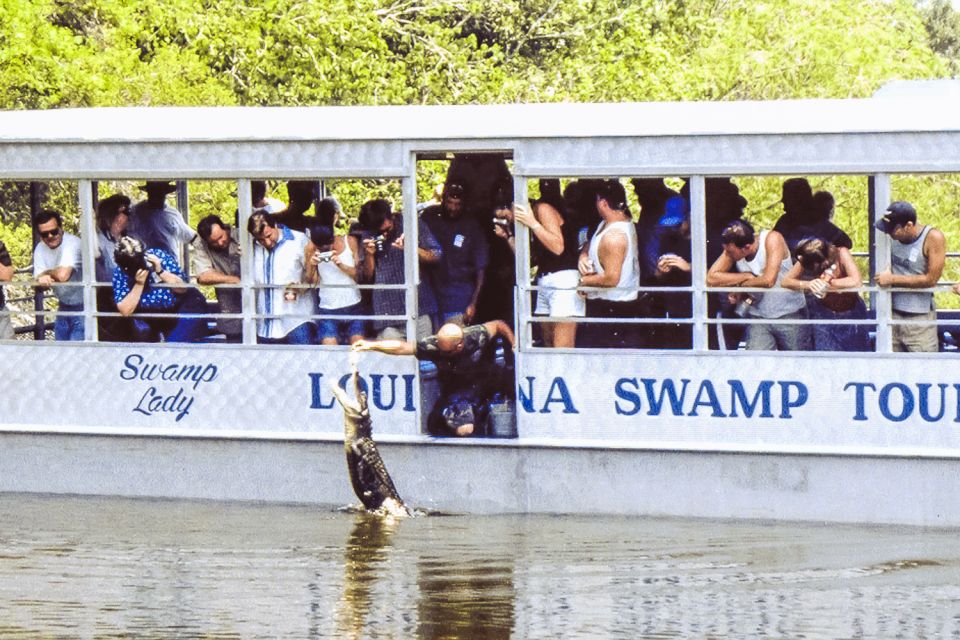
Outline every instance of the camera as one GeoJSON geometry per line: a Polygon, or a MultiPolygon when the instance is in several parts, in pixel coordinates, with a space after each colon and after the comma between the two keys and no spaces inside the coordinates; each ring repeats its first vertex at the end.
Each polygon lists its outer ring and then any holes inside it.
{"type": "Polygon", "coordinates": [[[330,250],[328,251],[316,252],[315,256],[319,262],[330,262],[334,255],[334,251],[330,250]]]}
{"type": "Polygon", "coordinates": [[[507,227],[510,225],[510,221],[506,218],[494,217],[493,222],[494,224],[503,227],[507,227]]]}
{"type": "Polygon", "coordinates": [[[387,238],[386,234],[380,234],[374,238],[376,249],[376,254],[381,254],[385,252],[387,238]]]}
{"type": "Polygon", "coordinates": [[[154,272],[154,265],[146,256],[143,252],[135,252],[131,254],[125,254],[116,256],[116,260],[117,264],[126,275],[130,277],[135,277],[137,272],[142,269],[146,270],[151,273],[154,272]]]}

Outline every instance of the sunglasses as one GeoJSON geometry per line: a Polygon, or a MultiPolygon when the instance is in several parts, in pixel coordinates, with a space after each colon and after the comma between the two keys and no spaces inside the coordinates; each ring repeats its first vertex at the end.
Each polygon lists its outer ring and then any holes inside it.
{"type": "Polygon", "coordinates": [[[40,237],[44,239],[57,237],[62,233],[62,229],[58,228],[52,230],[39,232],[40,237]]]}

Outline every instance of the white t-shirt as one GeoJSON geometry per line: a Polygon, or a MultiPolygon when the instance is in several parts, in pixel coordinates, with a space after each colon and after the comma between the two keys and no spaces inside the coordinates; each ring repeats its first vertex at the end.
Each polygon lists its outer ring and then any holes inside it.
{"type": "MultiPolygon", "coordinates": [[[[308,241],[304,234],[279,225],[280,236],[273,250],[267,250],[258,243],[253,244],[253,280],[255,284],[285,285],[303,282],[304,262],[304,252],[308,241]]],[[[313,291],[302,291],[294,301],[286,300],[283,287],[257,290],[257,310],[260,314],[280,316],[258,320],[258,336],[276,339],[282,338],[301,324],[312,321],[308,317],[314,313],[316,298],[313,291]]]]}
{"type": "Polygon", "coordinates": [[[145,200],[133,206],[130,213],[127,231],[128,235],[140,239],[144,244],[146,248],[158,248],[167,251],[179,262],[183,259],[183,246],[190,243],[197,233],[187,224],[180,212],[173,208],[165,205],[162,209],[153,208],[145,200]]]}
{"type": "MultiPolygon", "coordinates": [[[[33,272],[35,278],[46,271],[62,267],[72,267],[73,271],[68,282],[73,283],[82,283],[82,255],[80,237],[64,232],[62,241],[56,249],[51,249],[41,241],[36,245],[33,255],[33,272]]],[[[79,305],[83,304],[83,286],[68,286],[60,285],[51,287],[56,296],[62,304],[79,305]]]]}

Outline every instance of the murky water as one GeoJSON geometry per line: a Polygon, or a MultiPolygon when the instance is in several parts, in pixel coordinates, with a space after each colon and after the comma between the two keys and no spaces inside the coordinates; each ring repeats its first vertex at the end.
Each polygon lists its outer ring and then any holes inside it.
{"type": "Polygon", "coordinates": [[[321,511],[305,507],[0,495],[0,637],[408,638],[737,637],[960,637],[960,537],[956,532],[920,529],[769,524],[600,517],[496,517],[430,516],[390,523],[366,515],[321,511]]]}

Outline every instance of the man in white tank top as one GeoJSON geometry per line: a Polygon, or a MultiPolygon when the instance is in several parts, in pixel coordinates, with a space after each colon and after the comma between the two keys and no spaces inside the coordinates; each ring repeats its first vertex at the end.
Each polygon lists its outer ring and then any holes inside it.
{"type": "MultiPolygon", "coordinates": [[[[918,225],[915,208],[909,202],[897,201],[889,205],[885,214],[876,224],[876,228],[891,236],[891,268],[875,275],[876,285],[883,287],[922,289],[935,286],[939,280],[945,264],[946,241],[942,232],[928,225],[918,225]]],[[[939,343],[933,292],[892,292],[892,319],[913,322],[915,324],[892,325],[893,350],[899,352],[935,352],[939,350],[939,343]]]]}
{"type": "MultiPolygon", "coordinates": [[[[722,236],[723,252],[708,270],[706,282],[709,287],[749,287],[773,289],[770,293],[730,294],[731,298],[751,302],[746,315],[751,318],[784,319],[806,319],[806,305],[803,293],[781,289],[777,286],[793,264],[786,243],[781,233],[774,231],[762,231],[758,234],[747,221],[741,219],[730,223],[724,230],[722,236]]],[[[748,326],[746,334],[746,349],[751,350],[812,350],[812,326],[805,324],[767,324],[753,323],[748,326]]]]}
{"type": "MultiPolygon", "coordinates": [[[[596,287],[601,289],[583,292],[587,299],[586,316],[602,318],[636,318],[639,280],[638,246],[636,229],[627,206],[625,190],[618,180],[606,180],[598,191],[596,205],[601,222],[590,241],[582,249],[578,264],[580,287],[596,287]]],[[[588,347],[639,347],[637,324],[606,324],[587,325],[578,343],[588,347]]]]}

